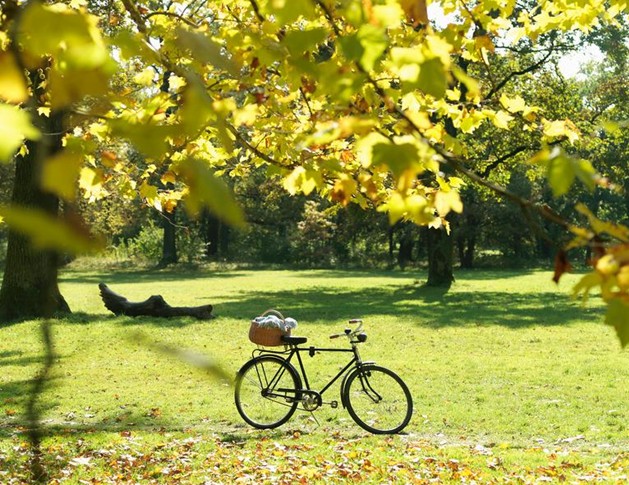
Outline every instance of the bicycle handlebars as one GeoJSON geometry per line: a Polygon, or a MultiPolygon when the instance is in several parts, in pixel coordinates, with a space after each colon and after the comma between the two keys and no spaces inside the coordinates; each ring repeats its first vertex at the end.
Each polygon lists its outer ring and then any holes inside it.
{"type": "Polygon", "coordinates": [[[350,319],[348,323],[353,324],[358,324],[358,326],[353,330],[349,328],[346,328],[343,333],[334,334],[330,335],[329,339],[334,339],[340,337],[347,336],[350,340],[358,335],[362,332],[363,327],[362,323],[362,319],[350,319]]]}

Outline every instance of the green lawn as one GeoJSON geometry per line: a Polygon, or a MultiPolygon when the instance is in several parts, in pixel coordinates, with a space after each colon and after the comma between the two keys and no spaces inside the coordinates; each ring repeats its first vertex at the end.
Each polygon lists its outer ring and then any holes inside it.
{"type": "MultiPolygon", "coordinates": [[[[423,287],[422,272],[330,271],[227,271],[92,272],[65,271],[60,286],[75,315],[52,325],[57,355],[49,384],[41,400],[45,428],[44,455],[53,480],[70,483],[99,478],[103,483],[232,483],[236,477],[244,483],[277,482],[396,482],[533,483],[537,480],[580,482],[603,480],[621,484],[629,474],[629,351],[622,351],[612,329],[602,324],[602,305],[595,297],[584,307],[567,297],[578,276],[567,276],[557,288],[547,271],[461,271],[449,293],[423,287]],[[212,359],[233,376],[254,348],[247,338],[249,320],[271,307],[299,320],[298,333],[317,346],[343,345],[340,339],[332,342],[326,336],[345,327],[348,318],[363,317],[369,339],[362,349],[363,357],[395,370],[407,382],[414,398],[415,414],[405,434],[393,437],[374,437],[358,428],[343,409],[322,408],[313,415],[301,412],[277,431],[261,432],[248,428],[236,413],[231,386],[160,350],[160,345],[185,349],[212,359]],[[211,321],[115,317],[102,306],[97,285],[101,281],[133,301],[161,293],[171,305],[214,304],[217,318],[211,321]]],[[[38,321],[0,327],[0,482],[27,480],[24,408],[33,378],[43,364],[38,321]]],[[[337,353],[306,360],[315,385],[334,374],[343,359],[337,353]]],[[[338,399],[338,388],[331,388],[327,400],[338,399]]]]}

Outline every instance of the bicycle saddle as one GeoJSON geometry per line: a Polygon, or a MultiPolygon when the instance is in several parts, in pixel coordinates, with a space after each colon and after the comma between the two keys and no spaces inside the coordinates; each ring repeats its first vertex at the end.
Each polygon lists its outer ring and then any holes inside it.
{"type": "Polygon", "coordinates": [[[296,345],[303,344],[307,342],[307,337],[293,336],[291,336],[285,335],[281,337],[282,342],[283,342],[289,345],[296,345]]]}

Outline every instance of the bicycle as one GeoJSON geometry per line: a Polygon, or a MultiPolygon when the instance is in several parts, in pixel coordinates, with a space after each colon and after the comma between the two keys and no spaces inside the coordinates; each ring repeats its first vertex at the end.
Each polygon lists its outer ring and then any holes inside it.
{"type": "Polygon", "coordinates": [[[323,394],[341,377],[340,397],[341,403],[355,422],[365,430],[375,434],[395,434],[404,429],[411,419],[413,405],[410,391],[402,379],[392,371],[373,362],[363,362],[356,347],[367,340],[367,335],[362,329],[362,319],[351,319],[349,323],[359,325],[353,330],[347,327],[343,333],[333,334],[329,338],[347,337],[351,348],[334,348],[300,347],[307,342],[307,337],[295,336],[283,336],[284,350],[256,349],[252,352],[252,358],[243,365],[238,372],[235,384],[235,403],[240,416],[250,425],[259,429],[273,429],[289,421],[300,404],[303,410],[312,412],[324,404],[329,404],[333,409],[338,407],[338,401],[323,402],[323,394]],[[303,351],[313,358],[318,352],[338,352],[353,353],[350,361],[319,391],[311,389],[302,357],[303,351]],[[292,362],[294,358],[298,362],[298,369],[292,362]]]}

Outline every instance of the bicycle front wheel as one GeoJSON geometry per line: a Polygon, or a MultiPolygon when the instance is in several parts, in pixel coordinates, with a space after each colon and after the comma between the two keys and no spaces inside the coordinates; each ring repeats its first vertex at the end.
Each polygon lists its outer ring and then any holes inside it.
{"type": "Polygon", "coordinates": [[[364,429],[374,434],[395,434],[404,429],[411,419],[412,411],[412,399],[409,389],[400,377],[392,371],[386,368],[374,365],[364,365],[354,371],[348,378],[342,396],[348,411],[353,420],[364,429]]]}
{"type": "Polygon", "coordinates": [[[301,388],[301,379],[293,366],[280,357],[269,355],[263,355],[246,362],[238,373],[235,384],[235,402],[238,412],[245,421],[252,426],[259,429],[268,429],[277,427],[285,423],[294,413],[298,405],[299,392],[301,388]]]}

